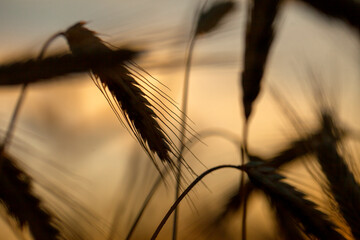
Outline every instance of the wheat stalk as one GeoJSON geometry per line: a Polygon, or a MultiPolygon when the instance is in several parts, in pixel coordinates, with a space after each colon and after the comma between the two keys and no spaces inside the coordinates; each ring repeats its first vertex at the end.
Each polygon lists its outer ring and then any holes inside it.
{"type": "Polygon", "coordinates": [[[194,180],[184,191],[173,204],[164,217],[150,239],[156,239],[158,235],[170,216],[187,194],[191,191],[193,187],[209,174],[220,169],[229,168],[246,171],[251,181],[255,186],[263,191],[269,198],[273,205],[279,205],[278,208],[283,208],[287,210],[297,222],[299,224],[299,228],[303,229],[305,234],[324,240],[340,240],[345,239],[342,235],[337,232],[334,224],[328,220],[328,216],[317,209],[317,205],[309,200],[305,199],[305,194],[297,190],[290,185],[281,181],[284,177],[282,175],[275,173],[273,168],[265,166],[261,163],[251,162],[244,166],[226,165],[222,165],[214,167],[205,171],[194,180]]]}
{"type": "MultiPolygon", "coordinates": [[[[177,182],[175,194],[175,200],[179,197],[181,181],[181,170],[183,154],[186,146],[184,142],[185,138],[186,122],[186,116],[188,105],[188,101],[189,83],[191,63],[192,59],[192,55],[195,45],[196,40],[200,35],[204,35],[209,33],[215,30],[219,23],[230,11],[234,9],[235,5],[233,1],[225,1],[221,2],[217,2],[210,6],[210,8],[205,11],[205,3],[196,22],[196,26],[194,31],[190,37],[189,46],[186,53],[186,60],[184,82],[182,104],[182,118],[183,124],[180,132],[181,136],[180,143],[181,145],[179,154],[177,158],[177,167],[176,182],[177,182]]],[[[178,218],[179,212],[177,207],[174,214],[173,230],[173,234],[172,239],[175,240],[177,239],[177,232],[178,218]]]]}
{"type": "Polygon", "coordinates": [[[165,224],[171,215],[177,208],[180,203],[187,195],[204,177],[213,172],[222,169],[228,168],[240,170],[242,166],[230,165],[221,165],[212,168],[205,171],[196,178],[179,196],[163,218],[154,232],[151,238],[151,240],[155,240],[165,224]]]}

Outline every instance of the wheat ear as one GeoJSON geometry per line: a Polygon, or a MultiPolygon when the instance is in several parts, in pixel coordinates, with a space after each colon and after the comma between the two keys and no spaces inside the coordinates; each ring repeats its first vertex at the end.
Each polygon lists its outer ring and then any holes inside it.
{"type": "Polygon", "coordinates": [[[193,187],[209,174],[215,171],[226,168],[241,170],[245,171],[248,175],[252,183],[266,194],[273,204],[279,204],[288,210],[297,221],[304,229],[305,233],[322,240],[345,240],[345,238],[335,230],[335,225],[329,221],[327,215],[316,209],[317,205],[305,198],[305,194],[293,188],[292,186],[281,181],[284,177],[274,172],[274,169],[262,165],[262,163],[254,163],[252,162],[244,166],[228,165],[221,165],[207,170],[200,175],[187,187],[170,208],[160,223],[151,238],[152,239],[156,239],[159,233],[172,213],[187,194],[191,191],[193,187]]]}
{"type": "Polygon", "coordinates": [[[204,11],[205,6],[206,5],[204,5],[202,10],[199,15],[197,20],[197,24],[195,30],[195,35],[200,35],[209,33],[213,31],[217,28],[217,27],[221,21],[226,16],[232,11],[234,10],[235,6],[235,5],[234,1],[230,0],[225,0],[227,1],[219,1],[214,3],[209,9],[205,10],[204,11]]]}
{"type": "Polygon", "coordinates": [[[32,235],[36,240],[55,239],[60,239],[59,231],[53,223],[51,214],[41,205],[41,201],[32,192],[32,178],[28,175],[17,166],[14,159],[10,156],[4,153],[1,156],[2,159],[0,179],[0,198],[2,203],[6,208],[10,216],[12,216],[17,222],[20,228],[27,224],[32,235]]]}
{"type": "Polygon", "coordinates": [[[302,230],[296,220],[288,210],[288,209],[283,208],[283,206],[279,204],[273,204],[273,207],[275,212],[277,223],[278,231],[283,238],[281,239],[302,240],[308,239],[304,236],[304,234],[302,230]]]}
{"type": "Polygon", "coordinates": [[[249,1],[250,4],[248,14],[248,23],[246,33],[244,63],[244,69],[242,73],[242,80],[243,102],[245,119],[248,119],[252,111],[252,106],[260,91],[260,86],[264,71],[268,55],[274,36],[274,32],[273,25],[278,11],[280,0],[267,0],[259,1],[253,0],[255,1],[249,1]]]}
{"type": "MultiPolygon", "coordinates": [[[[95,77],[95,81],[98,87],[103,90],[113,110],[117,109],[121,110],[124,120],[139,142],[149,155],[156,165],[153,154],[156,153],[162,161],[172,164],[170,155],[172,154],[171,141],[161,127],[157,121],[158,118],[152,108],[153,107],[147,99],[145,94],[139,87],[139,85],[125,66],[123,62],[115,66],[109,67],[99,67],[95,66],[90,69],[95,77]],[[116,102],[114,105],[106,94],[107,88],[116,102]]],[[[72,53],[76,56],[84,56],[98,52],[105,53],[113,51],[106,46],[94,32],[84,27],[85,22],[80,22],[67,29],[64,33],[72,53]]]]}
{"type": "Polygon", "coordinates": [[[336,240],[345,239],[342,235],[337,232],[334,224],[328,220],[328,216],[317,209],[317,205],[311,201],[306,199],[304,194],[285,182],[281,181],[285,177],[273,171],[274,169],[263,165],[260,163],[251,162],[244,167],[244,171],[247,173],[250,180],[255,186],[263,191],[273,205],[280,205],[275,208],[286,209],[301,226],[306,234],[316,237],[319,239],[327,240],[331,239],[336,240]]]}
{"type": "Polygon", "coordinates": [[[360,33],[360,2],[356,0],[301,0],[304,2],[315,8],[315,9],[324,14],[331,17],[340,19],[349,25],[353,27],[360,33]]]}
{"type": "MultiPolygon", "coordinates": [[[[253,0],[248,0],[248,11],[246,31],[245,44],[244,64],[241,76],[241,83],[243,95],[242,99],[245,121],[243,128],[243,135],[244,141],[243,146],[244,150],[242,154],[242,165],[244,165],[245,154],[247,154],[248,150],[247,142],[248,136],[248,126],[249,120],[252,110],[253,104],[257,97],[260,91],[260,87],[268,55],[274,36],[274,31],[273,26],[278,10],[280,0],[265,0],[261,1],[253,0]]],[[[243,240],[246,240],[246,200],[241,200],[244,204],[242,219],[242,236],[243,240]]],[[[240,194],[244,197],[246,196],[242,192],[245,182],[245,176],[242,174],[240,182],[240,194]]]]}
{"type": "Polygon", "coordinates": [[[24,58],[24,59],[11,62],[0,65],[0,86],[6,86],[24,84],[51,80],[54,78],[63,76],[68,74],[85,72],[90,70],[93,67],[102,67],[116,65],[122,62],[127,61],[135,57],[138,53],[138,52],[126,49],[121,49],[108,52],[95,52],[86,56],[76,56],[69,54],[60,54],[41,59],[24,58]]]}
{"type": "Polygon", "coordinates": [[[334,120],[329,113],[322,113],[322,120],[323,130],[319,145],[316,152],[317,158],[322,170],[326,177],[329,191],[329,194],[334,198],[343,217],[348,224],[355,239],[360,239],[360,186],[356,180],[342,156],[338,153],[336,141],[337,135],[339,135],[339,130],[334,120]]]}
{"type": "MultiPolygon", "coordinates": [[[[262,162],[266,166],[276,169],[283,167],[295,161],[295,160],[310,154],[316,153],[320,143],[320,138],[322,134],[322,128],[318,129],[315,133],[290,142],[286,147],[277,154],[270,158],[264,159],[255,155],[249,154],[248,155],[249,160],[255,162],[262,162]]],[[[230,197],[224,207],[224,209],[216,219],[215,223],[219,221],[229,215],[230,213],[235,212],[240,209],[240,208],[243,203],[243,199],[241,198],[242,192],[237,189],[232,192],[230,197]]],[[[256,189],[249,181],[244,184],[245,193],[249,195],[256,189]]],[[[339,141],[343,137],[343,133],[339,133],[336,137],[334,136],[334,141],[339,141]]]]}

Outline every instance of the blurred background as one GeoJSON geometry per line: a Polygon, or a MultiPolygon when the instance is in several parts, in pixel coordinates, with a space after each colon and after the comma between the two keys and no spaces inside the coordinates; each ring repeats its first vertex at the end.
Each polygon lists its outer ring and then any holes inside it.
{"type": "MultiPolygon", "coordinates": [[[[9,151],[21,160],[21,164],[34,178],[36,191],[53,210],[78,234],[78,238],[93,239],[124,239],[144,199],[158,176],[158,172],[136,141],[119,122],[101,93],[94,84],[88,74],[78,74],[59,78],[55,82],[30,84],[9,151]]],[[[359,67],[360,53],[358,33],[341,22],[322,15],[303,3],[289,0],[282,7],[277,22],[277,33],[271,50],[260,97],[257,101],[249,132],[249,151],[265,157],[275,154],[288,142],[299,136],[299,130],[294,127],[274,99],[271,89],[275,89],[280,100],[295,109],[305,129],[310,132],[318,123],[318,97],[314,86],[319,86],[339,117],[340,122],[354,133],[359,133],[359,87],[360,71],[359,67]]],[[[145,50],[136,62],[168,88],[154,81],[157,86],[171,96],[180,108],[184,72],[185,55],[195,15],[203,1],[145,0],[101,1],[89,0],[65,1],[33,0],[1,0],[0,5],[0,64],[27,56],[36,57],[45,41],[53,34],[66,29],[78,21],[88,21],[87,27],[97,32],[102,39],[116,47],[127,47],[145,50]]],[[[192,153],[185,153],[185,160],[198,174],[210,167],[225,163],[238,164],[240,160],[238,148],[222,136],[228,134],[241,141],[243,124],[239,76],[242,71],[246,12],[246,1],[236,1],[237,8],[223,20],[217,31],[198,39],[195,46],[190,80],[188,117],[192,120],[188,123],[197,133],[210,136],[190,146],[192,153]]],[[[206,238],[207,227],[211,218],[219,213],[238,183],[239,173],[235,171],[223,170],[208,176],[203,184],[199,184],[181,206],[179,229],[179,239],[197,239],[206,238]]],[[[134,234],[133,239],[148,239],[174,200],[174,181],[169,179],[156,194],[134,234]]],[[[275,233],[266,201],[259,197],[249,212],[249,239],[275,239],[275,233]]],[[[19,86],[0,88],[0,119],[2,134],[5,130],[20,92],[19,86]]],[[[311,194],[318,191],[316,186],[309,186],[305,179],[309,176],[302,165],[285,172],[311,194]]],[[[218,239],[233,239],[240,234],[240,214],[236,213],[220,234],[218,239]]],[[[18,232],[2,208],[0,239],[16,239],[18,232]]],[[[64,39],[59,38],[51,46],[48,52],[68,49],[64,39]]],[[[170,220],[158,239],[167,239],[171,231],[170,220]]],[[[354,138],[349,145],[354,155],[358,151],[357,142],[354,138]]]]}

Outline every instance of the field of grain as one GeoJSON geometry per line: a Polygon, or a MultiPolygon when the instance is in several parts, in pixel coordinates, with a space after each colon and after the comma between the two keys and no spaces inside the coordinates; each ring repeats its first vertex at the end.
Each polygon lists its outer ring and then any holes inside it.
{"type": "Polygon", "coordinates": [[[51,4],[42,0],[24,1],[0,2],[2,20],[0,31],[4,37],[0,42],[0,120],[1,125],[0,190],[0,239],[32,239],[36,240],[67,239],[101,240],[130,239],[231,239],[253,240],[262,239],[360,239],[360,167],[359,163],[360,119],[359,104],[360,70],[360,2],[356,0],[261,0],[215,0],[174,2],[162,0],[112,1],[51,4]]]}

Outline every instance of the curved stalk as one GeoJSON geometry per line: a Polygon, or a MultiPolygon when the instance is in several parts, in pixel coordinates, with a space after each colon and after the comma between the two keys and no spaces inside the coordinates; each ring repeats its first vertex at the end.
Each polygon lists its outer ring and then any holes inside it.
{"type": "MultiPolygon", "coordinates": [[[[27,88],[29,84],[30,83],[24,83],[22,86],[21,91],[14,110],[11,117],[9,125],[7,129],[7,131],[3,141],[0,147],[0,153],[4,153],[6,146],[10,143],[11,139],[15,126],[21,107],[24,101],[27,88]]],[[[38,60],[42,59],[47,49],[52,41],[64,34],[61,32],[59,32],[50,37],[45,43],[42,48],[37,58],[38,60]]]]}
{"type": "Polygon", "coordinates": [[[227,168],[231,168],[239,170],[243,170],[243,167],[238,165],[220,165],[207,170],[197,177],[184,191],[176,200],[164,217],[161,222],[158,226],[151,238],[151,240],[155,240],[165,224],[171,215],[177,208],[179,204],[183,199],[192,189],[192,188],[206,176],[211,173],[217,170],[227,168]]]}

